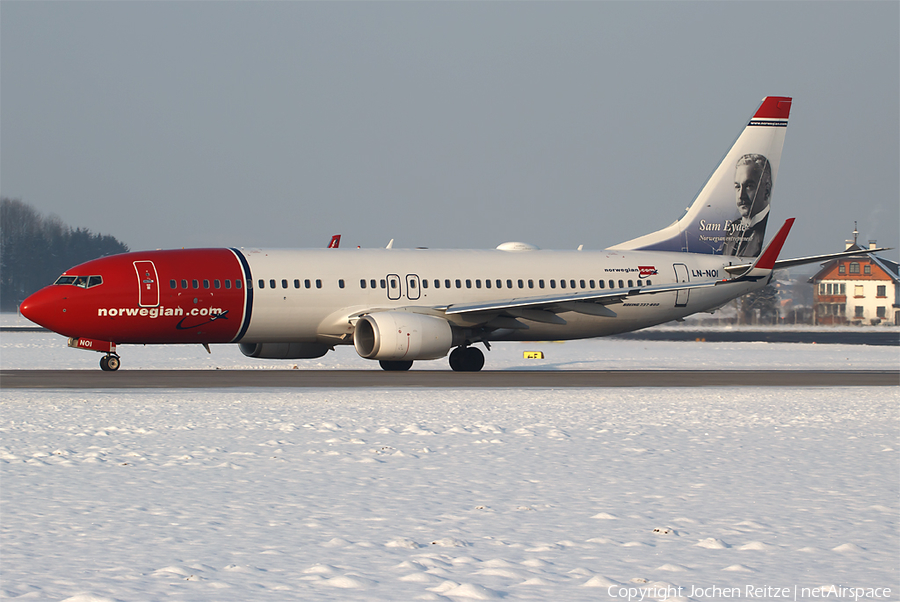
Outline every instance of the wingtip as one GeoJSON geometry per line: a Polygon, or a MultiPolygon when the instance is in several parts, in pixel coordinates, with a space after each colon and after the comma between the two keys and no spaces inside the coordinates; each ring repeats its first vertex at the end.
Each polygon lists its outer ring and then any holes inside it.
{"type": "Polygon", "coordinates": [[[761,255],[754,266],[755,269],[772,270],[796,218],[788,218],[773,238],[761,255]]]}

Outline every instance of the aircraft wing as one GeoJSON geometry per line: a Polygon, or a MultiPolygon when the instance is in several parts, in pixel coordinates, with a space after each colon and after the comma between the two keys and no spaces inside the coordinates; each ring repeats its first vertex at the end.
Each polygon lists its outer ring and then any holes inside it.
{"type": "MultiPolygon", "coordinates": [[[[773,269],[782,269],[800,265],[824,262],[841,257],[856,256],[889,250],[893,249],[884,247],[880,248],[848,251],[797,258],[778,260],[775,263],[773,269]]],[[[750,268],[752,264],[742,264],[740,265],[727,266],[723,269],[730,274],[746,272],[750,268]]]]}
{"type": "Polygon", "coordinates": [[[617,315],[607,305],[621,302],[626,298],[645,295],[700,288],[707,288],[730,282],[732,280],[713,280],[616,289],[598,290],[534,297],[515,298],[477,303],[455,304],[440,308],[447,315],[457,315],[498,312],[539,322],[556,323],[565,323],[554,315],[561,312],[572,311],[589,315],[614,317],[617,315]]]}

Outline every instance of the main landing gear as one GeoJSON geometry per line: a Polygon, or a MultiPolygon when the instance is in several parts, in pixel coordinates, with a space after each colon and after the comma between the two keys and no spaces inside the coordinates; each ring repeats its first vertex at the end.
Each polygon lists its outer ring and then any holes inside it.
{"type": "MultiPolygon", "coordinates": [[[[472,372],[480,371],[483,367],[485,361],[484,356],[480,349],[468,346],[459,346],[450,353],[449,360],[450,366],[453,371],[472,372]]],[[[407,371],[413,366],[413,361],[398,361],[380,360],[379,363],[382,369],[386,371],[407,371]]]]}
{"type": "Polygon", "coordinates": [[[465,346],[459,346],[449,355],[449,361],[451,369],[455,371],[476,372],[481,370],[484,365],[484,355],[478,348],[465,346]]]}
{"type": "Polygon", "coordinates": [[[109,354],[101,357],[99,364],[100,363],[101,370],[106,371],[116,371],[120,366],[120,359],[118,355],[113,354],[109,354]]]}

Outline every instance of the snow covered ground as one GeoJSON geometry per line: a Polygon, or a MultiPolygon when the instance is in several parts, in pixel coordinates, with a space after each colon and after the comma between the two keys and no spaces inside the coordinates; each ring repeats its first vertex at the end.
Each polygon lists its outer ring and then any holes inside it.
{"type": "MultiPolygon", "coordinates": [[[[485,370],[516,370],[662,369],[897,369],[900,364],[900,348],[887,346],[748,343],[720,343],[595,339],[581,341],[530,343],[493,343],[491,351],[485,353],[485,370]],[[543,351],[544,360],[525,360],[523,351],[543,351]]],[[[310,360],[264,360],[244,357],[236,345],[212,345],[210,354],[199,345],[122,345],[118,347],[123,370],[144,369],[342,369],[380,370],[377,362],[360,358],[351,346],[342,346],[321,358],[310,360]]],[[[99,353],[68,348],[64,337],[53,333],[5,332],[0,335],[0,366],[4,369],[98,369],[99,353]]],[[[415,362],[413,369],[450,370],[447,360],[415,362]]]]}
{"type": "MultiPolygon", "coordinates": [[[[900,388],[738,388],[604,389],[401,390],[280,389],[77,391],[0,390],[0,545],[3,599],[71,600],[539,600],[722,599],[777,598],[900,600],[900,432],[900,388]]],[[[560,344],[498,346],[487,355],[494,368],[679,368],[898,368],[898,349],[833,345],[729,344],[598,340],[560,344]],[[522,349],[544,349],[544,362],[523,361],[522,349]]],[[[4,333],[0,339],[1,367],[95,368],[97,354],[65,348],[61,336],[39,333],[4,333]]],[[[222,345],[209,356],[200,347],[123,347],[124,369],[184,367],[273,367],[222,345]]],[[[347,349],[311,362],[285,362],[280,366],[364,367],[347,349]]]]}

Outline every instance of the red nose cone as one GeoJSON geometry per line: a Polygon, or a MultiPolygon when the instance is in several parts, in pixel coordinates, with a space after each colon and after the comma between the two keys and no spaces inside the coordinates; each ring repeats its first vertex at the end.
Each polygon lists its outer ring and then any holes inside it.
{"type": "Polygon", "coordinates": [[[64,295],[60,294],[59,287],[50,286],[40,290],[26,298],[20,306],[20,313],[29,320],[44,327],[57,332],[63,327],[65,316],[65,310],[64,295]]]}

